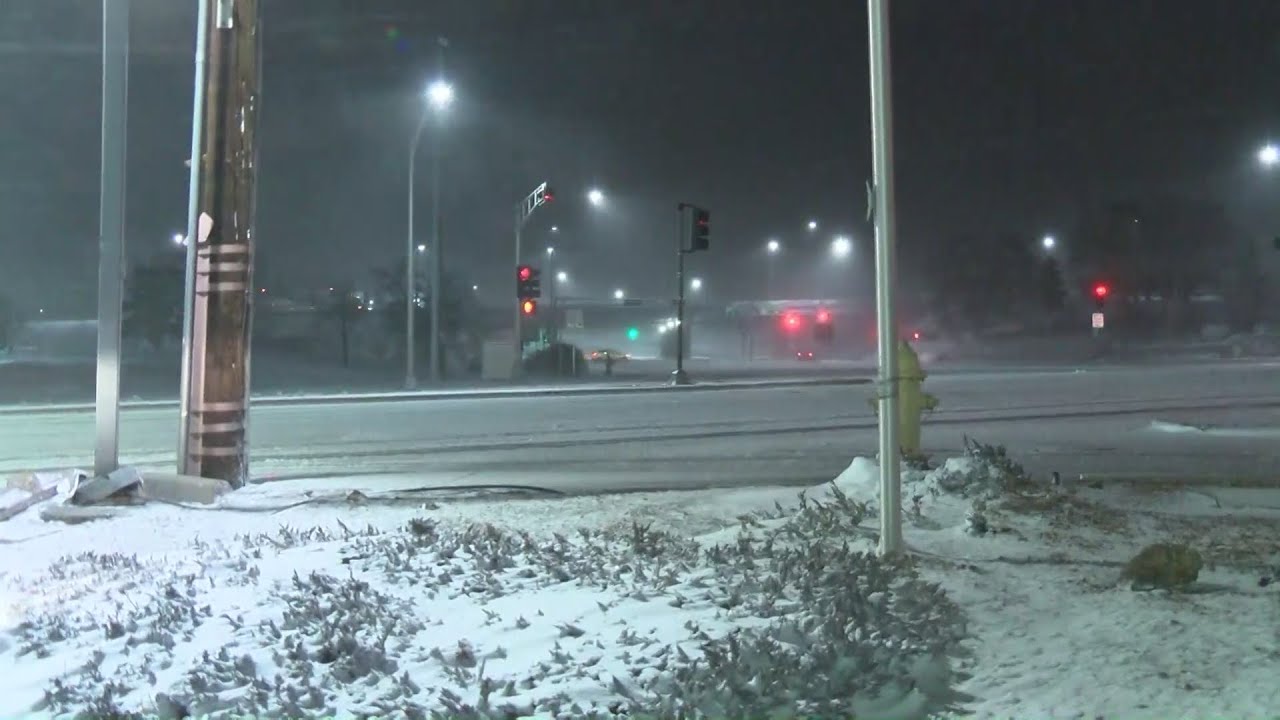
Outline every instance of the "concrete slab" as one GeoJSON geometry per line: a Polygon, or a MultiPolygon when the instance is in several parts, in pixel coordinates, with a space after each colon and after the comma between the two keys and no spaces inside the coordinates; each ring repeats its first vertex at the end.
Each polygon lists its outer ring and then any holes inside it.
{"type": "Polygon", "coordinates": [[[125,507],[98,506],[92,507],[66,505],[54,503],[41,508],[40,517],[47,522],[61,522],[69,524],[75,524],[116,517],[126,511],[125,507]]]}
{"type": "Polygon", "coordinates": [[[141,475],[141,496],[145,499],[179,503],[214,504],[218,498],[232,490],[232,486],[224,481],[202,477],[150,471],[143,471],[141,475]]]}

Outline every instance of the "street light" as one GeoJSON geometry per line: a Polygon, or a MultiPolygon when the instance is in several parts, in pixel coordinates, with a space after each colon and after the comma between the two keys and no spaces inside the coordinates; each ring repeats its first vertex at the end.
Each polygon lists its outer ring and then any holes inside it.
{"type": "Polygon", "coordinates": [[[567,272],[562,270],[556,273],[556,279],[558,283],[566,283],[568,280],[568,276],[567,272]]]}
{"type": "Polygon", "coordinates": [[[703,286],[703,282],[701,278],[696,277],[691,279],[690,285],[690,289],[695,292],[700,291],[703,286]]]}
{"type": "Polygon", "coordinates": [[[613,294],[614,299],[620,301],[625,298],[625,294],[624,290],[620,289],[616,289],[613,294]]]}
{"type": "Polygon", "coordinates": [[[452,85],[442,79],[437,79],[428,86],[426,94],[429,103],[432,108],[437,111],[442,111],[448,108],[452,103],[454,99],[454,90],[452,85]]]}
{"type": "Polygon", "coordinates": [[[812,219],[807,222],[807,229],[811,232],[818,230],[818,222],[812,219]]]}
{"type": "Polygon", "coordinates": [[[600,189],[592,188],[587,195],[587,199],[592,206],[599,207],[603,205],[605,201],[604,193],[600,189]]]}
{"type": "Polygon", "coordinates": [[[776,255],[780,250],[781,246],[779,241],[775,239],[769,239],[766,245],[767,252],[771,255],[776,255]]]}
{"type": "Polygon", "coordinates": [[[417,252],[420,253],[425,253],[426,249],[426,245],[424,244],[418,244],[416,247],[417,252]]]}
{"type": "MultiPolygon", "coordinates": [[[[455,98],[453,86],[441,77],[429,84],[424,93],[426,105],[409,144],[409,160],[406,261],[406,366],[405,387],[410,390],[416,387],[414,322],[416,301],[414,261],[415,249],[420,253],[425,252],[425,246],[414,242],[414,174],[417,151],[423,130],[432,117],[440,120],[455,98]]],[[[440,295],[442,282],[443,245],[441,235],[439,121],[433,134],[432,173],[432,238],[433,252],[431,258],[431,301],[430,373],[434,383],[440,380],[441,368],[439,346],[440,295]]],[[[444,55],[447,40],[439,38],[439,66],[442,76],[444,71],[444,55]]]]}
{"type": "Polygon", "coordinates": [[[1258,150],[1257,156],[1259,163],[1265,167],[1273,167],[1280,163],[1280,147],[1272,143],[1268,143],[1258,150]]]}
{"type": "Polygon", "coordinates": [[[838,236],[832,240],[831,248],[831,252],[834,257],[842,259],[848,257],[852,251],[852,242],[847,236],[838,236]]]}
{"type": "Polygon", "coordinates": [[[546,249],[546,254],[549,256],[553,256],[555,252],[555,248],[552,246],[548,246],[546,249]]]}
{"type": "Polygon", "coordinates": [[[184,234],[180,233],[174,233],[172,236],[172,241],[175,245],[184,246],[187,244],[186,239],[184,234]]]}
{"type": "Polygon", "coordinates": [[[1042,239],[1042,247],[1047,251],[1053,250],[1056,246],[1056,238],[1052,235],[1045,235],[1042,239]]]}

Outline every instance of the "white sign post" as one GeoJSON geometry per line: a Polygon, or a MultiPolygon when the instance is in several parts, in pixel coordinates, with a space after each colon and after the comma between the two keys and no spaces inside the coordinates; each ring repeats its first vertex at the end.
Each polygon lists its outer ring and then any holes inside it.
{"type": "Polygon", "coordinates": [[[1096,312],[1092,314],[1092,322],[1091,327],[1095,330],[1100,330],[1105,328],[1105,314],[1101,312],[1096,312]]]}

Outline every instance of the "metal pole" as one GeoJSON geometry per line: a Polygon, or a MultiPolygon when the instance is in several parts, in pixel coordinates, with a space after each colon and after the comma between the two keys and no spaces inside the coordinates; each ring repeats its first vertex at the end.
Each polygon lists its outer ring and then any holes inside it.
{"type": "Polygon", "coordinates": [[[180,386],[179,442],[177,456],[177,474],[193,474],[195,463],[190,452],[190,417],[193,364],[198,354],[194,352],[193,333],[195,305],[195,278],[201,171],[206,69],[207,63],[209,17],[212,9],[212,0],[198,0],[198,10],[193,89],[192,130],[190,150],[189,186],[186,237],[185,281],[182,338],[182,360],[180,386]]]}
{"type": "Polygon", "coordinates": [[[548,293],[548,343],[554,343],[558,341],[559,322],[557,314],[557,298],[558,282],[555,267],[555,253],[549,253],[547,267],[547,276],[549,284],[548,293]]]}
{"type": "MultiPolygon", "coordinates": [[[[440,133],[441,118],[437,115],[436,127],[432,137],[432,198],[433,232],[431,263],[431,305],[430,316],[431,332],[429,346],[430,377],[433,384],[438,384],[442,378],[442,368],[440,352],[440,327],[444,254],[442,232],[442,214],[440,204],[440,178],[441,152],[440,133]]],[[[439,77],[444,78],[446,40],[439,38],[439,77]]]]}
{"type": "Polygon", "coordinates": [[[691,383],[683,365],[685,329],[684,324],[685,292],[685,254],[683,235],[685,205],[681,204],[678,208],[678,223],[676,239],[677,263],[677,287],[676,354],[676,368],[672,376],[672,383],[676,385],[686,385],[691,383]]]}
{"type": "Polygon", "coordinates": [[[117,470],[119,461],[119,414],[125,244],[127,104],[130,0],[102,0],[103,44],[100,195],[98,326],[96,374],[94,471],[96,475],[103,476],[117,470]]]}
{"type": "Polygon", "coordinates": [[[899,399],[899,381],[897,363],[897,328],[894,301],[896,228],[895,221],[892,126],[891,57],[889,18],[889,0],[868,0],[869,26],[870,81],[874,184],[874,205],[879,377],[879,442],[881,497],[881,533],[879,553],[888,556],[900,553],[903,545],[901,502],[900,449],[898,441],[899,399]]]}
{"type": "MultiPolygon", "coordinates": [[[[513,327],[514,343],[513,378],[518,378],[522,373],[523,346],[521,333],[522,325],[521,302],[515,303],[513,327]]],[[[514,248],[515,267],[519,267],[521,260],[521,236],[523,221],[523,205],[516,208],[515,215],[514,248]]]]}
{"type": "Polygon", "coordinates": [[[415,329],[414,325],[416,301],[416,289],[414,267],[416,248],[414,237],[414,190],[415,162],[420,136],[429,116],[424,112],[421,120],[411,139],[408,162],[408,189],[406,255],[406,361],[405,388],[411,390],[416,388],[415,357],[415,329]]]}

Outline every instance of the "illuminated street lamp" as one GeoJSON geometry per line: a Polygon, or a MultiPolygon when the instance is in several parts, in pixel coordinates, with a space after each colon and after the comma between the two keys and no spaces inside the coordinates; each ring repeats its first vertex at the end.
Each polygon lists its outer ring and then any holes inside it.
{"type": "Polygon", "coordinates": [[[454,90],[451,84],[441,79],[437,79],[428,86],[426,93],[429,105],[436,111],[442,111],[447,109],[452,103],[454,99],[454,90]]]}
{"type": "Polygon", "coordinates": [[[563,284],[568,282],[568,275],[566,271],[561,270],[556,273],[556,281],[563,284]]]}
{"type": "Polygon", "coordinates": [[[603,205],[605,201],[605,195],[601,190],[594,188],[587,193],[587,199],[592,206],[599,207],[603,205]]]}
{"type": "Polygon", "coordinates": [[[695,292],[700,291],[703,286],[703,282],[701,278],[695,277],[691,279],[690,285],[690,289],[695,292]]]}
{"type": "Polygon", "coordinates": [[[779,241],[775,239],[770,239],[766,245],[766,249],[769,255],[776,255],[780,250],[781,246],[779,241]]]}
{"type": "Polygon", "coordinates": [[[613,294],[614,299],[620,301],[625,298],[625,293],[623,289],[616,289],[613,294]]]}
{"type": "Polygon", "coordinates": [[[1270,168],[1280,164],[1280,147],[1272,143],[1268,143],[1258,150],[1257,154],[1258,162],[1265,167],[1270,168]]]}
{"type": "Polygon", "coordinates": [[[833,256],[839,259],[847,258],[852,252],[853,247],[852,242],[847,236],[838,236],[832,240],[831,248],[831,252],[833,256]]]}
{"type": "Polygon", "coordinates": [[[1052,235],[1045,235],[1042,239],[1042,246],[1045,251],[1052,251],[1056,246],[1056,238],[1052,235]]]}

